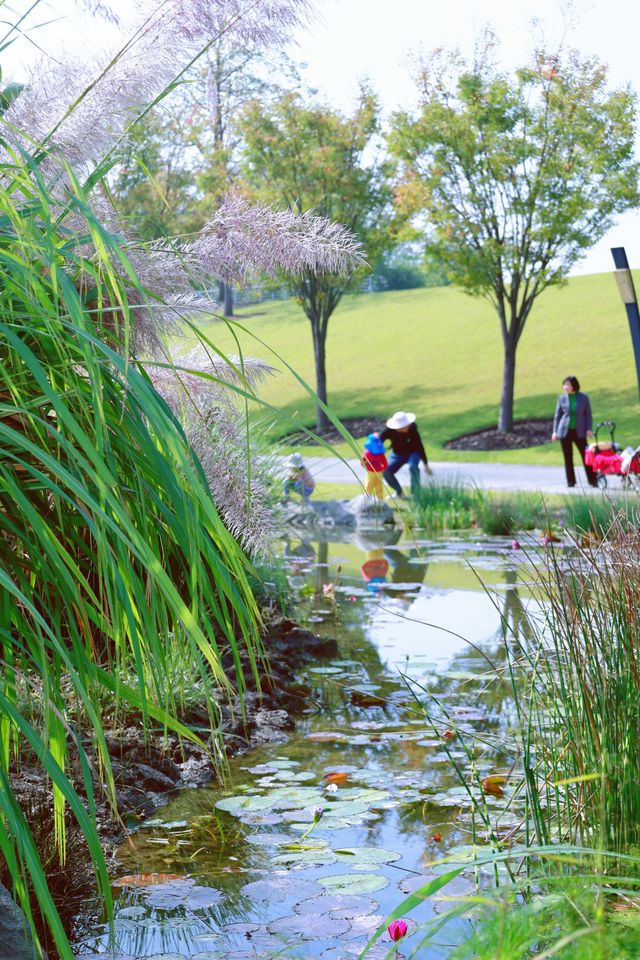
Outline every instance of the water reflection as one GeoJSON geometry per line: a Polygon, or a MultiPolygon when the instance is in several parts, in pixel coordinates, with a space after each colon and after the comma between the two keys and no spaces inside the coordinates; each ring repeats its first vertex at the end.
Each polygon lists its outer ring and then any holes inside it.
{"type": "MultiPolygon", "coordinates": [[[[357,955],[380,918],[393,910],[417,878],[431,875],[425,864],[469,842],[473,830],[470,803],[451,766],[452,757],[465,770],[470,756],[456,743],[445,748],[444,729],[453,722],[459,737],[482,734],[484,746],[472,746],[471,755],[479,773],[512,763],[510,687],[498,676],[507,643],[526,643],[531,636],[528,617],[537,604],[520,585],[530,574],[502,541],[454,540],[416,543],[394,531],[352,532],[339,541],[330,536],[290,538],[283,546],[283,563],[300,598],[299,611],[320,633],[339,637],[340,657],[308,667],[303,678],[311,690],[308,709],[289,743],[265,747],[232,762],[232,786],[184,791],[120,848],[123,882],[117,889],[116,941],[110,944],[106,927],[89,930],[77,954],[143,957],[170,955],[246,958],[277,955],[332,960],[357,955]],[[347,905],[349,890],[362,913],[318,914],[333,888],[347,905]],[[298,841],[311,822],[314,805],[326,810],[307,849],[298,841]],[[341,773],[339,789],[328,792],[327,776],[341,773]],[[148,882],[153,872],[165,875],[157,885],[148,882]]],[[[505,802],[493,797],[485,799],[497,820],[505,815],[505,802]]],[[[448,943],[464,935],[467,921],[459,920],[447,932],[448,943]]],[[[415,914],[417,920],[429,918],[438,905],[429,901],[415,914]]],[[[419,953],[426,960],[447,954],[426,951],[419,953]]]]}

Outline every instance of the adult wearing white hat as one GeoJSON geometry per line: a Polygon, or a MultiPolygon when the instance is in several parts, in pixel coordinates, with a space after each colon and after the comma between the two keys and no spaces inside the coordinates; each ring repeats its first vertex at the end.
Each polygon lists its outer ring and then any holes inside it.
{"type": "Polygon", "coordinates": [[[422,441],[415,422],[415,414],[403,411],[397,411],[386,423],[386,427],[379,435],[382,441],[390,440],[391,446],[391,453],[387,469],[383,475],[386,482],[394,490],[398,497],[404,498],[404,493],[395,475],[405,464],[409,465],[412,492],[415,496],[420,487],[419,463],[424,463],[425,469],[428,474],[432,473],[422,441]]]}

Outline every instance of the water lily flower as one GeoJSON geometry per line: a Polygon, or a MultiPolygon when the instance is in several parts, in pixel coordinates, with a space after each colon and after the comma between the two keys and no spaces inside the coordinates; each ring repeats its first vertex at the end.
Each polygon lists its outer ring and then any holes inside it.
{"type": "Polygon", "coordinates": [[[408,927],[406,921],[400,919],[392,921],[388,928],[388,932],[390,937],[394,942],[398,942],[400,940],[407,934],[408,927]]]}
{"type": "Polygon", "coordinates": [[[317,823],[322,817],[325,810],[321,807],[317,807],[313,809],[313,815],[314,823],[317,823]]]}
{"type": "Polygon", "coordinates": [[[325,790],[328,793],[336,793],[338,790],[338,784],[334,782],[331,782],[326,785],[325,790]]]}
{"type": "Polygon", "coordinates": [[[511,542],[511,549],[515,550],[520,549],[521,549],[521,546],[518,540],[514,538],[511,542]]]}
{"type": "Polygon", "coordinates": [[[323,585],[322,590],[324,596],[329,597],[334,597],[336,588],[334,583],[330,582],[323,585]]]}

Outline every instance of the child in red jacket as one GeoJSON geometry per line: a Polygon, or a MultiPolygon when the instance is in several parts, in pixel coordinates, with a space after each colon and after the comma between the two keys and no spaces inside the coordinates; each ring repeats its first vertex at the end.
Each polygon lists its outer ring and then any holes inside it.
{"type": "Polygon", "coordinates": [[[383,499],[382,473],[386,470],[388,465],[383,443],[377,435],[372,433],[368,437],[364,447],[362,462],[367,472],[364,486],[366,494],[379,499],[383,499]]]}

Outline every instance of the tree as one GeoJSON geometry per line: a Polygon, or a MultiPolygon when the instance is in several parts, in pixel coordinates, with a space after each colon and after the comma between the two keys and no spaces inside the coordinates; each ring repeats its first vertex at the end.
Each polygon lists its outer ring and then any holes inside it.
{"type": "Polygon", "coordinates": [[[618,214],[638,204],[638,164],[634,158],[635,98],[629,89],[607,90],[607,68],[592,59],[583,59],[574,50],[563,56],[538,52],[534,62],[509,77],[496,68],[489,43],[471,66],[453,54],[433,54],[419,76],[420,105],[416,117],[403,112],[394,116],[391,149],[404,162],[403,181],[399,194],[407,212],[427,214],[428,252],[446,268],[449,278],[470,294],[487,298],[498,312],[504,348],[504,363],[498,430],[509,431],[512,427],[517,346],[536,298],[547,287],[560,283],[586,250],[608,230],[618,214]]]}
{"type": "MultiPolygon", "coordinates": [[[[393,241],[395,217],[392,207],[391,167],[387,159],[379,156],[376,145],[380,129],[378,102],[370,91],[363,89],[353,115],[348,117],[323,105],[305,102],[299,93],[288,93],[269,108],[254,100],[246,107],[241,120],[241,130],[245,146],[243,170],[250,192],[259,199],[303,213],[310,210],[345,226],[360,240],[369,264],[373,266],[380,255],[393,241]]],[[[327,404],[326,341],[329,320],[345,292],[361,280],[362,271],[354,271],[348,276],[304,270],[290,277],[290,284],[311,325],[314,354],[317,395],[323,404],[327,404]]],[[[316,411],[316,428],[319,432],[330,425],[325,412],[319,404],[316,411]]]]}

